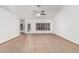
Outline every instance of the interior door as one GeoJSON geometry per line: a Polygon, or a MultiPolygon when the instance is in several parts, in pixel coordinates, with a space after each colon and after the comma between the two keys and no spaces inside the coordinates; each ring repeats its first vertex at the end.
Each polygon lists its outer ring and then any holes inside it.
{"type": "Polygon", "coordinates": [[[25,33],[25,24],[24,20],[21,20],[20,23],[20,33],[23,34],[25,33]]]}

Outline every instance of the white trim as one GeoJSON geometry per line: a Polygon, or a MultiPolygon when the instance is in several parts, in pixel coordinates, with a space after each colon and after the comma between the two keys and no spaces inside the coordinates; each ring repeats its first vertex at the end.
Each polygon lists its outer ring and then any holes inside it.
{"type": "Polygon", "coordinates": [[[56,33],[53,33],[59,36],[72,42],[79,45],[79,42],[71,39],[74,39],[69,37],[68,36],[56,33]]]}

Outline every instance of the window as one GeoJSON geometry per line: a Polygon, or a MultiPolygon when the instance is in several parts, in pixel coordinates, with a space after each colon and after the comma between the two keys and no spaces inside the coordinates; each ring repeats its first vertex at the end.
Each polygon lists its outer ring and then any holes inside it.
{"type": "Polygon", "coordinates": [[[20,30],[23,30],[23,24],[20,24],[20,30]]]}
{"type": "Polygon", "coordinates": [[[27,31],[28,29],[28,33],[31,29],[31,24],[27,24],[28,26],[27,31]]]}
{"type": "Polygon", "coordinates": [[[36,23],[36,30],[44,30],[49,31],[50,29],[50,23],[36,23]]]}

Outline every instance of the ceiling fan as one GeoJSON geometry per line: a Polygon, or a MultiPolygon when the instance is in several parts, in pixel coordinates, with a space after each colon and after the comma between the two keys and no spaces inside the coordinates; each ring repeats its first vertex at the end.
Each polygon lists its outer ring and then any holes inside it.
{"type": "Polygon", "coordinates": [[[37,5],[38,10],[34,10],[32,15],[38,16],[45,15],[46,15],[46,11],[45,10],[41,10],[40,5],[37,5]]]}

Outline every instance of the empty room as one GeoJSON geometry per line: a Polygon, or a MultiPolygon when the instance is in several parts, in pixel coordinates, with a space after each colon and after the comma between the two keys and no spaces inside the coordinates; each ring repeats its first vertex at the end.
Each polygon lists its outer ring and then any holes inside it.
{"type": "Polygon", "coordinates": [[[0,5],[0,28],[1,26],[0,31],[0,52],[3,53],[79,53],[79,5],[0,5]]]}

